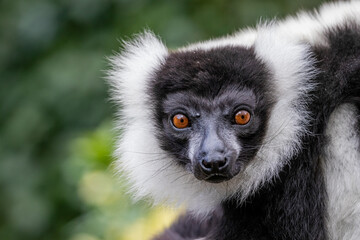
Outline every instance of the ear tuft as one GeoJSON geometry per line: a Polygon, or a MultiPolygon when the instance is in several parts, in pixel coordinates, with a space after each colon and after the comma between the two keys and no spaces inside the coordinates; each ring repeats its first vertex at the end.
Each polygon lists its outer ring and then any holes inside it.
{"type": "MultiPolygon", "coordinates": [[[[145,104],[144,100],[147,99],[147,84],[152,78],[155,72],[160,68],[161,64],[165,61],[168,51],[164,44],[150,31],[147,30],[142,33],[135,35],[134,39],[130,41],[122,41],[123,45],[123,48],[121,52],[109,58],[111,68],[107,74],[107,78],[111,87],[111,98],[118,106],[119,104],[125,109],[121,111],[126,113],[128,105],[136,105],[137,109],[142,106],[146,109],[149,109],[143,104],[145,104]]],[[[121,114],[125,117],[132,117],[125,114],[121,114]]]]}

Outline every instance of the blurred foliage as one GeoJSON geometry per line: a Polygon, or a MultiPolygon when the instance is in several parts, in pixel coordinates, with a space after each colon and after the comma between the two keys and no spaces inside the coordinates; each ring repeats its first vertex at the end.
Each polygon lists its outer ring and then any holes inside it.
{"type": "Polygon", "coordinates": [[[171,221],[175,218],[176,212],[164,208],[150,209],[143,203],[134,204],[126,193],[127,190],[125,184],[120,180],[116,180],[112,171],[109,170],[112,141],[114,137],[111,133],[109,125],[105,124],[94,131],[76,139],[71,143],[70,156],[65,160],[61,166],[61,171],[68,185],[73,185],[73,192],[68,194],[69,201],[74,201],[74,192],[78,208],[83,210],[83,214],[71,220],[65,227],[65,236],[70,236],[70,240],[93,239],[124,240],[130,240],[147,239],[155,234],[159,230],[169,225],[171,221]]]}
{"type": "Polygon", "coordinates": [[[111,169],[112,130],[111,122],[113,107],[109,104],[103,70],[108,68],[105,58],[120,48],[117,39],[123,39],[146,28],[152,29],[172,48],[191,42],[227,34],[245,26],[254,26],[260,18],[281,17],[302,8],[311,8],[319,4],[320,0],[277,0],[273,1],[259,0],[181,0],[177,1],[151,0],[0,0],[0,7],[0,239],[12,240],[23,239],[64,239],[79,240],[122,239],[146,239],[171,221],[177,213],[160,209],[150,210],[144,202],[135,204],[130,201],[124,183],[115,181],[111,169]]]}

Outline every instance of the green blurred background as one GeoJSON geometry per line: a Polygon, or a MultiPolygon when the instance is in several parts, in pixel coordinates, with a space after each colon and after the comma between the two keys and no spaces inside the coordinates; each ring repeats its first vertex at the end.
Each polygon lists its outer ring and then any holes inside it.
{"type": "Polygon", "coordinates": [[[150,209],[146,203],[132,203],[126,192],[127,188],[121,179],[114,176],[111,165],[114,134],[111,130],[114,107],[108,100],[107,87],[104,78],[108,64],[105,57],[119,50],[119,39],[126,39],[146,28],[154,30],[171,49],[192,42],[226,34],[245,26],[254,26],[260,18],[264,19],[283,16],[301,9],[308,9],[318,5],[320,0],[296,1],[292,0],[260,1],[252,0],[234,1],[206,0],[158,1],[140,0],[0,0],[0,240],[62,239],[79,240],[115,240],[145,239],[171,222],[177,213],[162,208],[150,209]]]}

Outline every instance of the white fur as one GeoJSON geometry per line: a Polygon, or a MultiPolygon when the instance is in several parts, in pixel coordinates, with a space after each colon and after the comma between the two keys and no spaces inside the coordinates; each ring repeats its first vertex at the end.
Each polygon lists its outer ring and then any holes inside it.
{"type": "Polygon", "coordinates": [[[356,107],[352,105],[346,104],[341,106],[332,113],[326,131],[326,136],[329,142],[326,146],[322,157],[325,176],[325,180],[328,197],[327,210],[328,214],[327,225],[329,232],[329,238],[332,240],[342,239],[340,240],[358,240],[360,236],[360,144],[360,139],[356,128],[358,123],[357,119],[356,107]]]}
{"type": "Polygon", "coordinates": [[[321,46],[325,46],[329,43],[325,37],[325,30],[339,26],[342,26],[350,21],[360,24],[360,1],[354,1],[342,2],[337,2],[327,3],[321,6],[318,11],[312,13],[306,12],[301,12],[294,17],[289,17],[279,22],[279,30],[283,36],[293,40],[307,43],[313,46],[319,45],[321,46]]]}
{"type": "Polygon", "coordinates": [[[276,99],[276,103],[272,111],[269,121],[264,143],[254,159],[239,176],[239,184],[240,196],[243,201],[250,193],[255,191],[262,184],[276,177],[281,169],[288,161],[301,147],[300,137],[306,133],[306,126],[309,119],[309,114],[306,110],[306,105],[310,98],[308,93],[313,87],[311,80],[316,73],[313,67],[314,62],[310,55],[310,49],[305,45],[291,41],[288,41],[271,26],[267,26],[266,29],[260,29],[257,39],[254,46],[257,55],[268,67],[273,75],[273,82],[276,91],[272,93],[276,99]]]}
{"type": "Polygon", "coordinates": [[[149,112],[149,105],[146,90],[146,84],[151,78],[155,70],[164,62],[168,52],[167,48],[150,32],[144,32],[143,34],[138,36],[137,39],[131,42],[124,42],[124,50],[121,55],[116,55],[110,58],[112,66],[112,70],[109,71],[108,78],[112,87],[112,96],[113,100],[124,105],[124,109],[121,109],[121,114],[125,119],[124,123],[130,123],[144,118],[149,112]]]}
{"type": "Polygon", "coordinates": [[[242,30],[233,34],[228,36],[210,40],[205,41],[188,45],[187,47],[181,48],[180,47],[179,51],[187,51],[200,50],[198,49],[205,50],[210,50],[216,48],[227,46],[241,46],[247,48],[251,47],[254,43],[256,39],[257,35],[257,31],[255,29],[249,28],[248,29],[242,30]]]}
{"type": "Polygon", "coordinates": [[[197,180],[193,175],[174,163],[170,156],[160,149],[153,124],[148,117],[151,113],[151,103],[148,98],[146,87],[153,74],[165,60],[169,53],[161,41],[148,32],[137,38],[134,42],[126,43],[125,50],[122,54],[112,58],[113,69],[109,72],[109,78],[113,87],[113,99],[123,105],[120,114],[122,118],[118,123],[123,132],[118,144],[116,155],[118,159],[118,168],[125,173],[131,183],[135,198],[149,197],[155,204],[163,203],[179,205],[186,205],[188,209],[196,213],[203,214],[209,213],[222,201],[231,196],[238,195],[240,202],[258,189],[262,184],[275,178],[281,169],[298,150],[300,146],[299,138],[305,133],[305,127],[308,121],[308,114],[305,109],[309,97],[308,92],[313,87],[311,80],[315,73],[312,67],[313,61],[309,52],[308,44],[315,44],[327,43],[324,39],[324,29],[335,24],[342,24],[347,15],[351,18],[356,18],[359,2],[354,2],[354,8],[350,7],[349,3],[334,3],[325,5],[316,15],[301,13],[297,18],[289,18],[278,24],[272,24],[261,26],[255,30],[249,29],[229,37],[195,44],[180,49],[179,51],[193,51],[197,49],[208,50],[224,46],[242,46],[248,48],[253,47],[257,56],[267,65],[273,76],[272,80],[276,91],[274,95],[276,102],[273,112],[277,114],[271,114],[264,145],[250,164],[234,178],[226,182],[215,184],[197,180]],[[337,13],[335,17],[339,16],[340,20],[331,20],[337,7],[344,13],[337,13]]]}

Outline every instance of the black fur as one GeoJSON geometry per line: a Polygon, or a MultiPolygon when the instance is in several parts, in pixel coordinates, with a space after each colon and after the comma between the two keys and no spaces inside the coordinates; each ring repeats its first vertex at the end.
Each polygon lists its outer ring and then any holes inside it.
{"type": "MultiPolygon", "coordinates": [[[[168,96],[174,93],[179,93],[169,105],[174,109],[181,108],[187,108],[191,115],[195,115],[195,113],[201,109],[205,109],[209,113],[214,112],[215,108],[220,108],[224,111],[227,109],[237,105],[236,99],[240,91],[242,95],[251,95],[252,93],[256,95],[255,103],[246,103],[249,105],[256,105],[253,110],[259,122],[266,122],[273,103],[270,92],[271,88],[266,82],[270,75],[264,64],[256,58],[252,49],[248,49],[232,47],[225,47],[208,51],[178,52],[173,53],[167,58],[166,62],[158,72],[149,86],[152,97],[150,101],[155,103],[155,122],[158,123],[158,137],[161,143],[162,148],[174,155],[181,163],[185,164],[189,162],[186,152],[187,151],[188,139],[186,135],[174,134],[166,128],[168,120],[171,114],[164,104],[168,96]],[[218,96],[225,96],[212,104],[207,104],[218,96]]],[[[251,129],[238,129],[237,134],[239,141],[246,139],[248,150],[243,156],[249,159],[255,154],[257,149],[255,146],[260,146],[263,136],[265,132],[266,124],[262,124],[251,129]]],[[[233,118],[232,109],[228,109],[229,113],[229,118],[233,118]]]]}
{"type": "Polygon", "coordinates": [[[165,232],[160,235],[155,237],[153,240],[161,240],[165,239],[178,240],[185,240],[183,239],[189,240],[198,238],[203,237],[209,233],[209,230],[218,228],[223,212],[221,208],[218,208],[212,215],[210,218],[204,219],[201,222],[190,214],[186,214],[179,217],[179,218],[169,229],[165,230],[165,232]]]}
{"type": "MultiPolygon", "coordinates": [[[[197,221],[191,216],[183,217],[162,235],[155,240],[184,239],[193,239],[207,236],[206,240],[271,239],[293,239],[298,240],[327,239],[325,223],[326,213],[326,197],[325,186],[319,158],[325,142],[324,132],[330,115],[336,107],[344,103],[351,103],[357,106],[360,113],[360,27],[353,23],[349,23],[345,26],[325,30],[329,45],[325,47],[314,46],[313,51],[318,61],[315,67],[320,71],[316,78],[317,85],[308,97],[312,99],[308,107],[311,114],[312,120],[308,127],[309,134],[302,138],[302,149],[282,171],[279,178],[273,183],[266,185],[239,207],[236,200],[229,199],[222,204],[221,208],[222,214],[215,214],[213,219],[203,221],[197,221]]],[[[208,98],[214,97],[223,89],[229,86],[241,89],[246,88],[255,91],[261,110],[262,121],[266,122],[272,105],[271,91],[271,77],[263,63],[256,59],[251,50],[230,47],[210,50],[209,52],[190,52],[174,53],[170,55],[162,69],[158,72],[151,88],[156,106],[157,122],[165,118],[161,104],[169,93],[188,91],[195,95],[208,98]],[[266,102],[271,103],[267,108],[266,102]]],[[[171,151],[175,150],[179,156],[184,156],[180,147],[186,145],[186,140],[171,141],[163,131],[159,137],[165,150],[171,151]]],[[[254,141],[261,144],[262,138],[258,137],[254,141]]],[[[264,131],[266,124],[260,130],[264,131]]]]}

